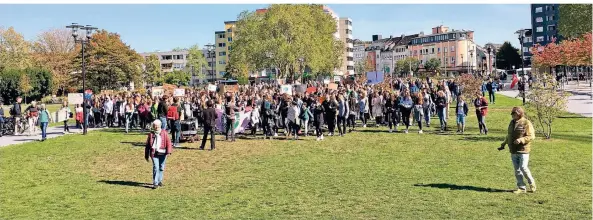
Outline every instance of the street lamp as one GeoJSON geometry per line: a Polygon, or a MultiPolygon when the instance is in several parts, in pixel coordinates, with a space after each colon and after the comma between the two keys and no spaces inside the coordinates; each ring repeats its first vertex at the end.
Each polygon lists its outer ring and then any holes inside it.
{"type": "Polygon", "coordinates": [[[461,61],[460,75],[461,74],[461,70],[463,70],[463,54],[460,54],[461,58],[462,63],[461,61]]]}
{"type": "Polygon", "coordinates": [[[525,35],[527,32],[527,30],[523,29],[522,29],[515,32],[518,36],[518,40],[520,41],[521,53],[521,59],[522,73],[525,74],[524,65],[524,59],[523,44],[525,36],[525,35]]]}
{"type": "Polygon", "coordinates": [[[84,106],[85,101],[84,94],[86,91],[86,84],[85,49],[85,44],[89,43],[92,37],[92,32],[98,28],[88,25],[84,26],[77,23],[73,23],[70,25],[66,26],[66,28],[70,28],[72,31],[72,35],[76,44],[77,42],[81,43],[82,57],[82,63],[83,85],[83,135],[87,134],[88,119],[86,106],[84,106]],[[86,31],[86,40],[85,37],[78,38],[79,34],[78,32],[79,28],[86,31]]]}
{"type": "Polygon", "coordinates": [[[471,72],[473,68],[472,69],[473,65],[473,49],[469,51],[470,55],[470,60],[468,60],[468,74],[471,74],[471,72]]]}
{"type": "Polygon", "coordinates": [[[488,68],[488,75],[491,75],[492,71],[491,66],[490,68],[491,64],[491,55],[492,49],[490,45],[487,48],[488,58],[487,62],[488,68]]]}
{"type": "Polygon", "coordinates": [[[205,45],[208,51],[208,55],[210,56],[211,60],[211,70],[212,82],[216,81],[215,80],[214,78],[215,76],[215,72],[214,67],[216,64],[214,58],[214,47],[216,47],[212,44],[208,44],[206,45],[205,45]]]}

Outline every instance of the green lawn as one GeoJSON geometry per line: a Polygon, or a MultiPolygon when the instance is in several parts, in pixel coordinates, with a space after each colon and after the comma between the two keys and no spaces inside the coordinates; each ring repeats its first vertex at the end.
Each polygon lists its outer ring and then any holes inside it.
{"type": "Polygon", "coordinates": [[[279,219],[296,218],[319,219],[508,219],[516,218],[535,219],[592,219],[591,119],[568,114],[556,121],[554,140],[537,139],[533,144],[530,167],[538,185],[538,192],[518,195],[503,191],[514,189],[515,183],[509,151],[497,151],[510,118],[510,109],[521,102],[500,96],[496,105],[491,108],[487,121],[490,131],[488,136],[478,136],[476,119],[473,113],[468,119],[468,134],[434,134],[434,127],[419,135],[415,126],[408,134],[386,132],[386,128],[361,130],[343,137],[329,137],[318,143],[311,137],[301,141],[240,139],[233,143],[219,141],[215,151],[197,151],[198,144],[185,144],[168,158],[165,175],[165,187],[155,190],[144,187],[151,182],[151,164],[143,159],[143,143],[146,137],[139,134],[123,134],[119,129],[90,132],[88,136],[71,135],[44,142],[5,147],[0,150],[0,219],[279,219]]]}

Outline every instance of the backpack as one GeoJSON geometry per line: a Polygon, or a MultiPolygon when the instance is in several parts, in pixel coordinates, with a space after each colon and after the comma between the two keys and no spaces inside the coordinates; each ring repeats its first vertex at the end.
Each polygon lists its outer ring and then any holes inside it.
{"type": "Polygon", "coordinates": [[[167,113],[167,119],[174,120],[178,120],[179,118],[179,114],[177,110],[177,106],[169,106],[167,113]]]}
{"type": "Polygon", "coordinates": [[[13,116],[16,115],[16,111],[15,110],[14,105],[10,108],[9,113],[9,114],[13,116]]]}

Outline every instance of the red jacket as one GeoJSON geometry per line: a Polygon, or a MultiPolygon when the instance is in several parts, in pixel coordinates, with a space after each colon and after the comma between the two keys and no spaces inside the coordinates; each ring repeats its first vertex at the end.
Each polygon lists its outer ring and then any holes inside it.
{"type": "Polygon", "coordinates": [[[483,97],[481,97],[480,100],[476,99],[474,101],[474,105],[476,108],[479,107],[484,107],[480,109],[480,112],[482,116],[486,116],[488,111],[488,101],[483,97]]]}
{"type": "MultiPolygon", "coordinates": [[[[148,135],[145,147],[145,159],[152,158],[153,158],[155,154],[155,150],[153,149],[152,148],[154,137],[154,133],[150,132],[148,135]]],[[[162,130],[160,133],[162,142],[161,145],[161,149],[166,149],[166,154],[171,154],[173,149],[172,147],[172,143],[168,136],[166,131],[162,130]]]]}

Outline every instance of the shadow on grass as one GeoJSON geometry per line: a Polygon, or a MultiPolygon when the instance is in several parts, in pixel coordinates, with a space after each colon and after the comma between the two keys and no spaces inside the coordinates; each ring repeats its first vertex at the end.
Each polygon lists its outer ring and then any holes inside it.
{"type": "Polygon", "coordinates": [[[460,140],[477,142],[478,141],[496,142],[501,142],[505,139],[504,138],[493,136],[481,135],[479,136],[467,136],[460,139],[460,140]]]}
{"type": "Polygon", "coordinates": [[[119,142],[122,144],[131,144],[132,146],[141,147],[145,147],[146,145],[146,143],[144,142],[133,142],[125,141],[123,142],[119,142]]]}
{"type": "Polygon", "coordinates": [[[145,183],[136,182],[132,181],[123,181],[105,180],[100,180],[99,183],[103,183],[112,185],[131,186],[136,187],[151,188],[151,184],[145,183]]]}
{"type": "Polygon", "coordinates": [[[472,186],[459,185],[444,183],[434,183],[432,184],[414,184],[414,186],[425,187],[437,188],[441,189],[460,190],[467,190],[481,192],[494,192],[498,193],[507,192],[512,192],[512,190],[507,190],[488,188],[472,186]]]}

